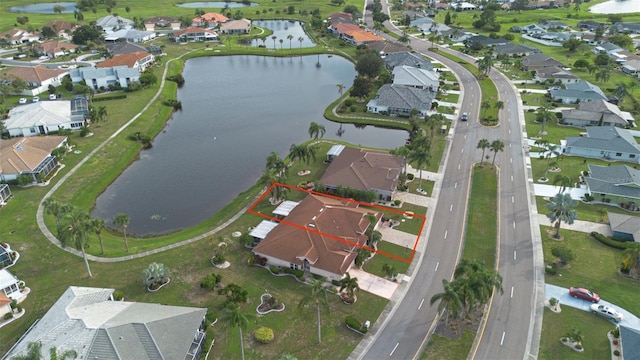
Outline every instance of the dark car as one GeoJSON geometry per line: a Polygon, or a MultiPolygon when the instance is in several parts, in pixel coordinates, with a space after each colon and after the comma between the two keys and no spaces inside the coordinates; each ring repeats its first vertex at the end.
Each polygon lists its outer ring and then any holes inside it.
{"type": "Polygon", "coordinates": [[[465,112],[464,112],[461,117],[460,120],[463,121],[467,121],[468,119],[468,114],[465,112]]]}
{"type": "Polygon", "coordinates": [[[598,303],[600,300],[600,296],[596,293],[591,292],[591,291],[584,288],[572,287],[569,290],[569,292],[570,296],[595,303],[598,303]]]}

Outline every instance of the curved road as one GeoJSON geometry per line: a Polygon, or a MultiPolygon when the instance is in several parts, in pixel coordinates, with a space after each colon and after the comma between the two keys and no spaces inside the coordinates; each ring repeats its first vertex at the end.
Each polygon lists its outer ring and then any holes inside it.
{"type": "MultiPolygon", "coordinates": [[[[542,261],[539,234],[534,212],[535,205],[529,182],[532,170],[526,165],[522,137],[524,122],[521,104],[517,91],[504,76],[494,71],[489,75],[498,87],[500,99],[506,104],[500,115],[500,126],[490,129],[477,123],[482,93],[475,77],[459,64],[430,51],[429,56],[445,64],[456,74],[463,87],[460,112],[469,112],[469,122],[454,121],[450,135],[456,134],[448,140],[444,159],[438,172],[443,173],[443,181],[437,183],[432,196],[437,199],[436,206],[428,209],[427,215],[429,223],[419,246],[420,255],[410,271],[412,278],[399,289],[377,324],[351,355],[352,359],[412,359],[419,358],[434,328],[437,315],[436,309],[429,306],[430,297],[442,290],[441,279],[450,279],[458,261],[465,230],[467,203],[472,164],[481,160],[476,145],[480,139],[501,140],[505,143],[505,151],[497,156],[496,164],[500,167],[499,187],[499,271],[503,276],[504,296],[497,294],[490,306],[490,311],[474,345],[470,358],[489,359],[501,359],[536,358],[538,350],[543,297],[536,295],[544,291],[543,275],[534,271],[542,261]]],[[[430,43],[412,38],[411,45],[414,50],[425,54],[430,43]]],[[[386,12],[387,5],[384,1],[383,6],[386,12]]]]}

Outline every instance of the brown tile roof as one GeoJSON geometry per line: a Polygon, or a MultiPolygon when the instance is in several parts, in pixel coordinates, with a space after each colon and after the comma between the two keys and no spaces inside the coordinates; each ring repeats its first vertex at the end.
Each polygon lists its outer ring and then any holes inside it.
{"type": "Polygon", "coordinates": [[[58,33],[62,32],[66,30],[72,30],[76,28],[76,26],[70,22],[62,20],[54,20],[44,25],[43,27],[48,27],[58,33]]]}
{"type": "Polygon", "coordinates": [[[68,70],[58,69],[50,69],[42,65],[38,65],[33,67],[14,67],[7,71],[7,73],[16,77],[26,82],[35,83],[40,83],[44,81],[60,75],[64,73],[68,72],[68,70]]]}
{"type": "Polygon", "coordinates": [[[207,22],[211,22],[213,21],[217,23],[221,23],[225,22],[229,20],[226,16],[223,15],[218,13],[211,12],[203,15],[199,17],[194,18],[193,21],[195,23],[207,22]]]}
{"type": "Polygon", "coordinates": [[[150,54],[146,52],[136,52],[134,53],[129,53],[117,55],[100,63],[96,65],[96,68],[108,68],[124,65],[132,69],[140,59],[141,60],[149,56],[150,54]]]}
{"type": "Polygon", "coordinates": [[[0,174],[18,174],[27,171],[32,171],[55,149],[63,143],[68,138],[63,136],[36,136],[32,137],[19,137],[6,140],[0,140],[0,174]]]}
{"type": "Polygon", "coordinates": [[[382,215],[372,210],[359,207],[355,202],[311,194],[301,201],[282,222],[272,230],[253,250],[257,254],[262,254],[300,265],[307,259],[313,268],[321,269],[336,274],[343,274],[348,270],[356,256],[357,245],[365,245],[367,239],[365,232],[369,226],[373,226],[365,215],[369,214],[374,215],[378,221],[382,215]]]}
{"type": "Polygon", "coordinates": [[[354,41],[358,43],[374,41],[380,41],[384,40],[383,38],[365,30],[361,29],[358,25],[350,23],[335,23],[331,26],[339,33],[348,35],[354,39],[354,41]]]}
{"type": "Polygon", "coordinates": [[[70,51],[74,51],[79,47],[72,43],[50,40],[33,46],[38,50],[50,54],[54,54],[60,52],[62,52],[62,48],[70,51]]]}
{"type": "Polygon", "coordinates": [[[250,29],[251,25],[251,20],[245,19],[241,19],[237,20],[232,20],[225,23],[220,26],[220,30],[239,30],[250,29]]]}
{"type": "Polygon", "coordinates": [[[337,12],[330,14],[328,17],[328,19],[332,20],[338,18],[350,20],[352,20],[352,15],[351,13],[341,12],[337,12]]]}
{"type": "Polygon", "coordinates": [[[394,191],[397,180],[403,166],[403,161],[402,157],[392,155],[386,152],[376,151],[345,147],[340,154],[331,162],[320,181],[322,184],[335,186],[339,185],[353,189],[368,191],[375,189],[387,191],[394,191]]]}

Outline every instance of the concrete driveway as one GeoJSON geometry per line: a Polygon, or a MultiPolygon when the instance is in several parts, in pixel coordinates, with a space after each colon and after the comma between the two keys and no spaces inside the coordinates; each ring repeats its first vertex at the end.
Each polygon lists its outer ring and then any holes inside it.
{"type": "Polygon", "coordinates": [[[353,268],[349,271],[350,277],[358,279],[358,284],[361,290],[365,291],[384,298],[390,300],[398,287],[399,283],[394,282],[369,273],[357,268],[353,268]]]}

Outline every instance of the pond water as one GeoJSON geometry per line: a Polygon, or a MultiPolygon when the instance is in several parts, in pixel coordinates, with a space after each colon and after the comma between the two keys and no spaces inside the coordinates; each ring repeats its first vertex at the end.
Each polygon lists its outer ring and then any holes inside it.
{"type": "Polygon", "coordinates": [[[604,2],[593,6],[589,8],[590,12],[594,13],[603,14],[614,14],[627,13],[640,12],[640,0],[612,0],[610,1],[604,2]]]}
{"type": "Polygon", "coordinates": [[[251,3],[247,4],[240,2],[189,2],[175,5],[178,7],[187,8],[196,8],[200,9],[213,8],[221,8],[221,9],[226,7],[231,8],[253,7],[260,5],[257,3],[251,3]]]}
{"type": "Polygon", "coordinates": [[[281,58],[253,56],[206,57],[187,60],[183,74],[186,81],[177,96],[183,105],[183,110],[175,113],[161,133],[153,140],[153,148],[140,152],[140,160],[134,162],[98,197],[92,216],[108,219],[123,211],[130,216],[129,231],[138,235],[167,233],[195,225],[210,217],[257,181],[261,175],[268,155],[275,150],[283,159],[291,146],[309,139],[308,128],[312,120],[326,127],[325,139],[336,138],[358,145],[390,149],[404,145],[408,134],[404,131],[371,127],[357,128],[353,125],[340,125],[326,120],[322,115],[326,107],[339,96],[336,84],[350,85],[356,74],[353,64],[337,56],[312,56],[281,58]],[[321,67],[315,66],[319,58],[321,67]]]}
{"type": "Polygon", "coordinates": [[[282,47],[284,49],[291,47],[295,48],[304,47],[312,47],[316,45],[305,33],[303,23],[298,21],[284,20],[256,20],[252,22],[253,25],[271,30],[273,34],[265,39],[265,43],[260,40],[252,41],[253,46],[265,45],[268,48],[274,48],[274,42],[271,36],[276,36],[276,40],[275,45],[276,49],[280,49],[281,45],[279,41],[280,39],[284,40],[282,47]],[[288,38],[289,34],[293,36],[290,42],[288,38]],[[302,41],[298,40],[302,37],[302,41]]]}
{"type": "Polygon", "coordinates": [[[54,2],[52,3],[47,3],[31,4],[15,6],[9,8],[8,10],[9,12],[20,13],[48,14],[54,14],[53,6],[61,6],[65,9],[61,13],[66,14],[73,13],[76,9],[76,2],[54,2]]]}

